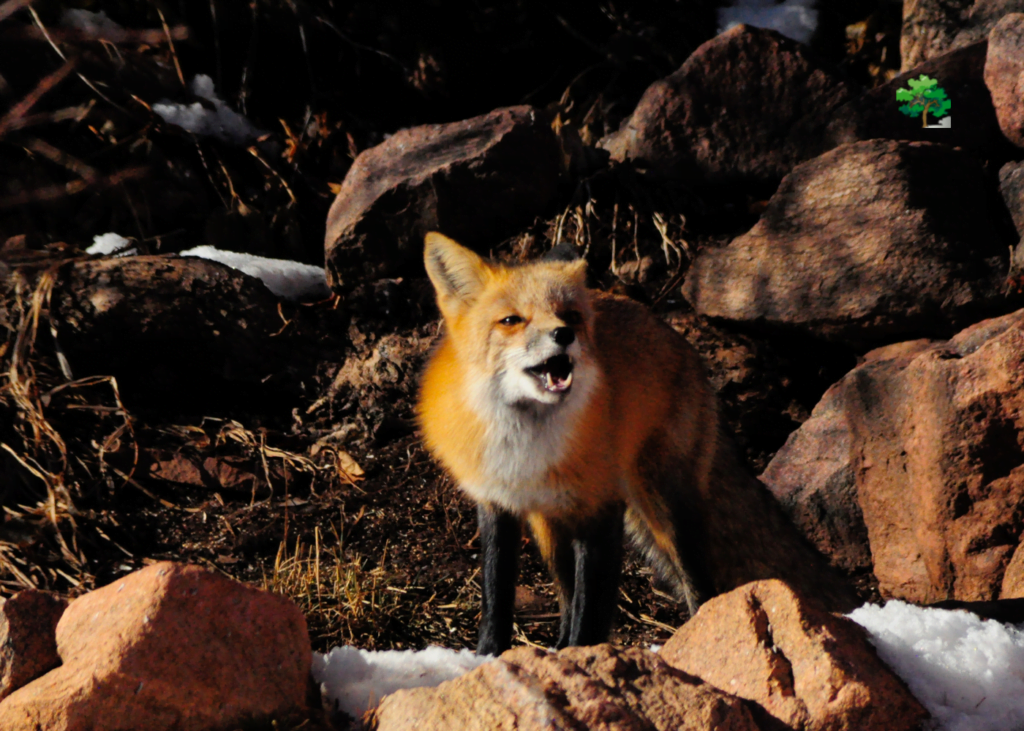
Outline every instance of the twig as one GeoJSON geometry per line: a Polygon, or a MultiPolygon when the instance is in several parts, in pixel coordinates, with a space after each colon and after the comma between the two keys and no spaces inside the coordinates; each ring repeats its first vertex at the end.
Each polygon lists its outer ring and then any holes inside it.
{"type": "Polygon", "coordinates": [[[289,195],[291,201],[291,205],[297,205],[297,199],[290,187],[284,179],[259,153],[259,152],[255,146],[251,146],[246,149],[251,154],[265,166],[273,175],[277,177],[281,184],[289,195]]]}
{"type": "Polygon", "coordinates": [[[42,79],[31,92],[27,95],[6,114],[0,121],[0,136],[13,127],[16,121],[24,116],[40,99],[44,95],[62,81],[73,69],[78,60],[73,58],[65,61],[62,66],[42,79]]]}
{"type": "Polygon", "coordinates": [[[168,36],[175,41],[184,41],[190,38],[190,29],[185,26],[170,27],[166,33],[164,29],[108,29],[95,32],[79,29],[53,28],[43,32],[38,28],[30,26],[15,26],[5,29],[0,35],[1,39],[11,41],[28,41],[41,42],[51,39],[58,42],[83,43],[96,42],[106,42],[118,45],[137,45],[160,46],[168,41],[168,36]]]}
{"type": "Polygon", "coordinates": [[[161,21],[163,29],[169,45],[169,49],[174,62],[175,67],[178,77],[183,89],[186,87],[183,75],[174,44],[174,40],[164,15],[158,6],[157,11],[161,21]]]}
{"type": "Polygon", "coordinates": [[[80,193],[90,188],[95,191],[101,190],[118,184],[124,181],[142,177],[149,171],[145,168],[129,168],[104,177],[97,178],[90,181],[74,181],[65,185],[53,185],[26,191],[11,197],[0,199],[0,210],[18,207],[33,203],[55,200],[80,193]]]}
{"type": "MultiPolygon", "coordinates": [[[[37,26],[53,49],[62,59],[67,60],[67,58],[53,39],[47,30],[33,7],[29,6],[28,9],[32,16],[37,26]]],[[[76,75],[91,89],[102,99],[123,113],[128,114],[128,111],[110,99],[104,94],[87,78],[80,72],[75,71],[76,75]]]]}
{"type": "Polygon", "coordinates": [[[0,6],[0,21],[2,21],[25,6],[32,2],[32,0],[9,0],[0,6]]]}
{"type": "Polygon", "coordinates": [[[36,153],[74,173],[87,182],[94,182],[99,176],[95,169],[71,155],[38,138],[31,138],[22,145],[26,149],[36,153]]]}

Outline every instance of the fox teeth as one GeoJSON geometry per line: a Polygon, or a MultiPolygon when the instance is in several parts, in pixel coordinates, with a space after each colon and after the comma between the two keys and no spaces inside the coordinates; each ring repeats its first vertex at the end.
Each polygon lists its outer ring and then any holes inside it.
{"type": "Polygon", "coordinates": [[[554,382],[552,376],[550,372],[545,372],[545,386],[547,390],[554,390],[554,382]]]}
{"type": "Polygon", "coordinates": [[[564,386],[566,389],[570,387],[572,383],[573,379],[573,374],[571,371],[564,380],[564,386]]]}

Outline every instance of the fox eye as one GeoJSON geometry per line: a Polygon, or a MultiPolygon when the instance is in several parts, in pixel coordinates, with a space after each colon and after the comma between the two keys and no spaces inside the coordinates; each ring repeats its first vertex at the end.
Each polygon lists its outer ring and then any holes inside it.
{"type": "Polygon", "coordinates": [[[523,322],[523,318],[517,315],[511,315],[506,317],[499,321],[499,324],[506,326],[513,326],[519,324],[523,322]]]}
{"type": "Polygon", "coordinates": [[[569,310],[561,314],[561,318],[568,326],[577,326],[583,323],[583,319],[582,314],[575,310],[569,310]]]}

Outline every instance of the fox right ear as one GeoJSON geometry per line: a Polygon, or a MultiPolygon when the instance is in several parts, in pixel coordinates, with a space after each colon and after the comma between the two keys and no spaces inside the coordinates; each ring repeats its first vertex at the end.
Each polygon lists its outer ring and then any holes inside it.
{"type": "Polygon", "coordinates": [[[489,268],[486,262],[474,252],[451,239],[437,232],[428,232],[425,238],[424,262],[429,277],[437,293],[442,310],[452,300],[465,303],[474,299],[485,283],[489,268]]]}

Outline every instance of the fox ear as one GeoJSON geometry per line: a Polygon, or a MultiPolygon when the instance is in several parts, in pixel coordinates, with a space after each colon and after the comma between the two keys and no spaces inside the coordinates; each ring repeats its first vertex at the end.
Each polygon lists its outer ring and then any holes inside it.
{"type": "Polygon", "coordinates": [[[578,280],[584,287],[586,286],[588,263],[584,258],[578,258],[567,264],[567,269],[570,275],[578,280]]]}
{"type": "Polygon", "coordinates": [[[425,238],[424,262],[429,277],[436,291],[442,308],[453,300],[464,303],[473,300],[485,283],[489,267],[487,263],[474,252],[451,239],[437,232],[428,232],[425,238]]]}

